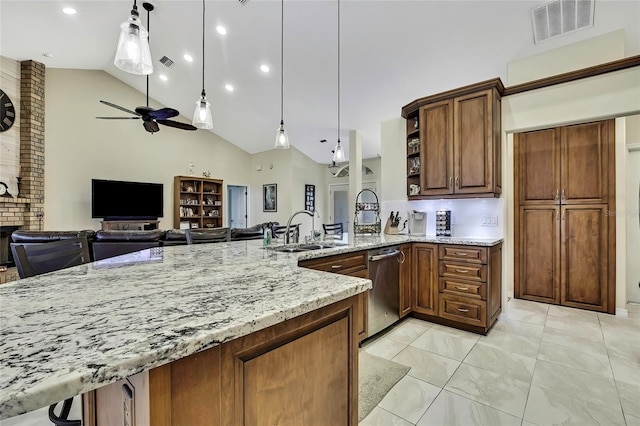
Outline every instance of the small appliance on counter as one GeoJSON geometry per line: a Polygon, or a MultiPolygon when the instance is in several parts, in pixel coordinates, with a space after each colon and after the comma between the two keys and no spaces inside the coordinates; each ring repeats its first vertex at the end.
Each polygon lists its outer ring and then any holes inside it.
{"type": "Polygon", "coordinates": [[[440,209],[436,211],[436,236],[450,237],[452,236],[451,223],[451,211],[446,209],[440,209]]]}
{"type": "Polygon", "coordinates": [[[409,219],[408,226],[409,224],[408,233],[411,235],[426,235],[427,211],[420,211],[412,210],[408,212],[409,219]]]}

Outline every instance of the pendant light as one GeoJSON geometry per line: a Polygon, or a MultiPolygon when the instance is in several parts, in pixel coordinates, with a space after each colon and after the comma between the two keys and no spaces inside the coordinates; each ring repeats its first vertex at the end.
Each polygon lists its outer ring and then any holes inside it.
{"type": "Polygon", "coordinates": [[[192,123],[195,127],[203,129],[209,129],[213,128],[213,122],[211,106],[210,102],[207,100],[205,90],[205,0],[203,0],[202,3],[202,90],[201,95],[196,102],[192,123]]]}
{"type": "Polygon", "coordinates": [[[284,46],[283,48],[284,40],[284,0],[281,0],[281,119],[280,124],[277,130],[275,142],[275,149],[289,149],[290,145],[288,135],[286,130],[284,126],[283,115],[283,84],[284,46]]]}
{"type": "Polygon", "coordinates": [[[341,145],[340,136],[340,0],[337,0],[337,144],[334,150],[333,161],[335,163],[339,163],[345,161],[344,151],[341,145]]]}
{"type": "Polygon", "coordinates": [[[136,0],[134,0],[133,8],[129,19],[120,25],[120,34],[115,57],[114,64],[120,69],[126,72],[139,75],[147,75],[153,73],[153,67],[148,40],[148,33],[140,21],[136,3],[136,0]]]}

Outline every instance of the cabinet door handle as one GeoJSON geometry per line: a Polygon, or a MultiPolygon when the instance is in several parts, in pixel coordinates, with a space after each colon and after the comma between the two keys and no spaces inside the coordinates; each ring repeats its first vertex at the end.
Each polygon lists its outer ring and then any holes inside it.
{"type": "Polygon", "coordinates": [[[455,252],[455,255],[458,256],[468,256],[468,253],[463,253],[455,252]]]}
{"type": "Polygon", "coordinates": [[[469,271],[470,270],[462,269],[455,269],[455,272],[460,273],[468,273],[469,271]]]}
{"type": "Polygon", "coordinates": [[[563,210],[562,215],[562,221],[566,220],[565,219],[565,213],[567,212],[563,210]]]}
{"type": "Polygon", "coordinates": [[[456,286],[455,288],[462,291],[466,291],[470,289],[467,287],[460,287],[456,286]]]}
{"type": "Polygon", "coordinates": [[[342,268],[341,267],[341,265],[332,265],[331,268],[332,269],[334,270],[342,268]]]}
{"type": "Polygon", "coordinates": [[[561,196],[561,201],[565,201],[566,200],[565,195],[565,189],[562,189],[561,196]]]}
{"type": "Polygon", "coordinates": [[[449,181],[449,188],[452,188],[453,184],[453,178],[454,177],[450,176],[449,181]]]}
{"type": "Polygon", "coordinates": [[[555,201],[558,201],[559,199],[560,193],[559,195],[560,190],[558,190],[560,189],[556,190],[554,198],[555,201]]]}
{"type": "Polygon", "coordinates": [[[459,188],[459,178],[457,175],[455,181],[456,188],[459,188]]]}
{"type": "Polygon", "coordinates": [[[468,311],[468,309],[466,309],[456,308],[456,310],[460,312],[467,313],[468,311]]]}

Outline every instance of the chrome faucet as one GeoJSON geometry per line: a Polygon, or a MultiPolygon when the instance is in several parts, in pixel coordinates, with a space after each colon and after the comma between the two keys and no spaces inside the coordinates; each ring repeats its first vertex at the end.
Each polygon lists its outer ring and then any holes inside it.
{"type": "Polygon", "coordinates": [[[301,210],[300,211],[294,212],[289,218],[286,226],[284,243],[289,245],[290,241],[290,225],[293,219],[297,214],[304,213],[310,215],[312,218],[312,234],[315,228],[314,223],[314,219],[315,215],[317,215],[319,219],[319,214],[317,211],[301,210]]]}

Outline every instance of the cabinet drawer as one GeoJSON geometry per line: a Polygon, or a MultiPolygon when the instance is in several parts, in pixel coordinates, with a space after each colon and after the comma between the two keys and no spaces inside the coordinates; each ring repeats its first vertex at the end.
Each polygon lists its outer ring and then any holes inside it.
{"type": "Polygon", "coordinates": [[[487,269],[486,265],[474,264],[469,264],[448,262],[440,262],[439,272],[441,277],[449,277],[459,279],[483,282],[486,282],[487,273],[487,269]]]}
{"type": "Polygon", "coordinates": [[[439,301],[439,317],[451,320],[482,327],[486,326],[486,302],[481,300],[464,297],[445,294],[440,294],[439,301]]]}
{"type": "Polygon", "coordinates": [[[299,266],[322,271],[351,275],[355,272],[367,269],[367,251],[360,251],[358,252],[332,256],[316,259],[301,261],[299,266]]]}
{"type": "Polygon", "coordinates": [[[483,247],[477,247],[453,245],[439,245],[439,260],[449,260],[459,262],[479,263],[483,264],[487,264],[487,248],[483,247]]]}
{"type": "Polygon", "coordinates": [[[439,291],[442,293],[456,294],[458,295],[477,299],[486,300],[486,284],[484,283],[470,282],[446,278],[439,278],[439,291]]]}

